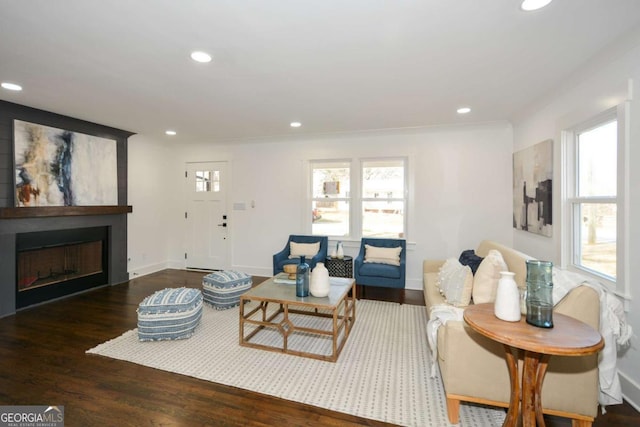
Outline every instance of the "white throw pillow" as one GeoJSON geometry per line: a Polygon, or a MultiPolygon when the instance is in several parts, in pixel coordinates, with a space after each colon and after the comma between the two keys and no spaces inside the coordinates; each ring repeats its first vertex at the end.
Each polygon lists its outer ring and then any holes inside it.
{"type": "Polygon", "coordinates": [[[319,252],[320,248],[320,242],[312,243],[297,243],[292,241],[290,244],[290,253],[289,258],[297,258],[303,256],[303,255],[307,258],[312,258],[319,252]]]}
{"type": "Polygon", "coordinates": [[[395,247],[391,248],[385,247],[378,247],[365,244],[365,254],[364,263],[380,263],[393,265],[398,266],[400,265],[400,254],[402,250],[402,247],[395,247]]]}
{"type": "Polygon", "coordinates": [[[475,304],[488,303],[495,302],[498,282],[500,278],[500,272],[509,270],[500,252],[496,250],[490,250],[487,255],[480,264],[476,272],[474,279],[472,295],[475,304]]]}
{"type": "Polygon", "coordinates": [[[456,258],[448,258],[440,268],[438,272],[438,277],[437,284],[439,291],[441,295],[445,296],[447,290],[446,288],[449,283],[448,278],[453,272],[456,268],[459,263],[456,258]]]}
{"type": "Polygon", "coordinates": [[[457,307],[463,307],[469,305],[471,298],[473,283],[473,274],[470,267],[462,265],[456,258],[449,258],[441,268],[438,274],[438,283],[442,294],[444,295],[446,302],[457,307]]]}

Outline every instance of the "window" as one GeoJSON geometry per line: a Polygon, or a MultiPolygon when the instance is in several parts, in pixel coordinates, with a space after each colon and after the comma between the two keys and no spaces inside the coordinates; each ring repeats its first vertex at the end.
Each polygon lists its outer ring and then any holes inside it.
{"type": "Polygon", "coordinates": [[[612,111],[581,127],[575,128],[571,134],[567,159],[569,163],[567,170],[572,172],[568,178],[567,198],[569,217],[569,248],[570,262],[573,267],[598,276],[613,283],[617,281],[620,269],[618,251],[621,234],[619,216],[618,179],[619,175],[618,158],[619,149],[618,122],[616,112],[612,111]]]}
{"type": "Polygon", "coordinates": [[[362,223],[361,236],[368,237],[403,238],[405,226],[405,209],[406,205],[405,192],[405,169],[404,160],[372,160],[362,162],[362,223]]]}
{"type": "Polygon", "coordinates": [[[350,212],[351,204],[350,193],[351,179],[351,163],[347,161],[330,161],[326,162],[312,162],[312,204],[311,208],[312,230],[312,235],[341,236],[348,236],[350,232],[350,212]]]}
{"type": "Polygon", "coordinates": [[[220,171],[195,171],[195,178],[196,192],[220,192],[220,171]]]}
{"type": "Polygon", "coordinates": [[[373,159],[369,160],[345,160],[311,161],[311,226],[312,234],[351,238],[374,237],[404,238],[406,225],[406,159],[373,159]],[[352,170],[359,170],[361,179],[352,180],[352,170]]]}

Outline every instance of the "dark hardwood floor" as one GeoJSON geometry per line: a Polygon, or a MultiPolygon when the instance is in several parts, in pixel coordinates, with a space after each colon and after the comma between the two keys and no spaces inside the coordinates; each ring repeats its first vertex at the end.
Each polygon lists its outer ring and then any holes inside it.
{"type": "MultiPolygon", "coordinates": [[[[102,288],[36,307],[26,309],[0,320],[0,405],[65,405],[65,426],[184,426],[215,425],[244,426],[382,426],[387,424],[301,404],[95,355],[87,355],[84,351],[137,326],[136,307],[143,298],[158,289],[181,286],[200,287],[203,273],[177,270],[166,270],[115,286],[102,288]]],[[[609,407],[606,415],[598,417],[593,425],[619,427],[640,424],[640,414],[626,404],[609,407]]],[[[395,300],[398,294],[380,289],[366,289],[368,299],[395,300]]],[[[418,291],[405,291],[405,303],[423,305],[422,293],[418,291]]],[[[548,418],[549,427],[571,426],[565,419],[548,418]]],[[[265,278],[255,278],[253,283],[258,283],[265,278]]]]}

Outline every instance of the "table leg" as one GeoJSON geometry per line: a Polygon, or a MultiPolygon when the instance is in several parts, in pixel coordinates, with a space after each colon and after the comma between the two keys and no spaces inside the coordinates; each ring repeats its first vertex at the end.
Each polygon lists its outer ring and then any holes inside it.
{"type": "Polygon", "coordinates": [[[542,386],[547,367],[548,361],[550,356],[530,351],[525,351],[523,373],[522,407],[523,427],[535,427],[537,426],[544,427],[545,423],[543,417],[541,399],[541,394],[542,386]]]}
{"type": "Polygon", "coordinates": [[[541,395],[542,387],[550,356],[534,352],[528,351],[524,351],[524,363],[522,375],[522,382],[520,387],[518,376],[518,349],[513,348],[505,344],[504,346],[507,364],[509,370],[511,390],[510,403],[508,413],[503,425],[505,427],[515,427],[520,425],[524,427],[545,427],[545,422],[543,416],[541,395]]]}
{"type": "Polygon", "coordinates": [[[242,297],[240,301],[239,316],[239,344],[242,345],[244,337],[244,319],[245,321],[244,309],[245,301],[242,297]]]}
{"type": "Polygon", "coordinates": [[[539,426],[545,426],[542,409],[542,400],[541,396],[543,382],[546,372],[550,355],[541,355],[540,360],[538,366],[538,370],[537,374],[535,391],[536,401],[535,407],[536,417],[539,426]]]}
{"type": "Polygon", "coordinates": [[[511,389],[510,402],[507,416],[503,424],[504,427],[514,427],[518,425],[520,405],[520,393],[521,391],[519,382],[517,349],[512,349],[509,345],[504,345],[507,364],[509,372],[511,389]]]}

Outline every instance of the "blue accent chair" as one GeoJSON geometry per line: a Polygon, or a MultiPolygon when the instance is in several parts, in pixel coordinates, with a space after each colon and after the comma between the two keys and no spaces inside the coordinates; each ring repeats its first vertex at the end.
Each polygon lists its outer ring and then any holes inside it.
{"type": "Polygon", "coordinates": [[[274,276],[283,271],[283,266],[286,264],[299,264],[300,260],[299,258],[295,258],[289,259],[290,251],[290,242],[301,243],[313,243],[320,242],[320,248],[318,253],[314,257],[305,259],[306,263],[313,269],[318,261],[324,263],[327,257],[328,241],[328,236],[322,236],[290,235],[288,240],[283,250],[273,255],[273,272],[274,276]]]}
{"type": "Polygon", "coordinates": [[[393,288],[400,289],[400,303],[404,303],[404,295],[406,268],[406,240],[402,239],[370,238],[361,238],[361,244],[360,251],[354,262],[354,273],[357,285],[361,285],[361,296],[364,296],[364,290],[366,286],[393,288]],[[365,245],[388,248],[393,248],[402,247],[400,255],[400,266],[380,263],[365,263],[365,245]]]}

